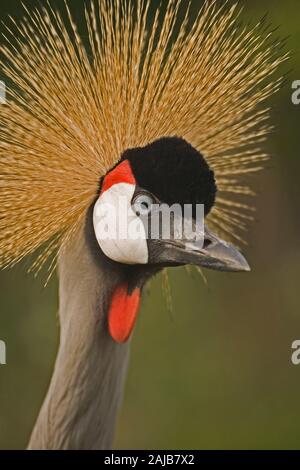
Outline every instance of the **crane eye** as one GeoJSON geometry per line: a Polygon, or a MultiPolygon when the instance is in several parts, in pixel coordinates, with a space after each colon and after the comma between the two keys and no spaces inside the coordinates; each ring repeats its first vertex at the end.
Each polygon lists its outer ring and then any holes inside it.
{"type": "Polygon", "coordinates": [[[153,205],[155,201],[153,197],[151,195],[143,193],[140,193],[135,196],[132,201],[132,208],[136,214],[137,216],[141,216],[145,217],[146,216],[151,212],[152,208],[153,205]]]}

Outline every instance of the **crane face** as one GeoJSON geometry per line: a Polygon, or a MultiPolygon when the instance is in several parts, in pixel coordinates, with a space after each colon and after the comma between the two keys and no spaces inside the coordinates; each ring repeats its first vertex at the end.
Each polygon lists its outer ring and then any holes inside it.
{"type": "Polygon", "coordinates": [[[210,211],[214,203],[217,189],[213,172],[200,152],[182,138],[174,137],[166,137],[158,140],[142,148],[136,148],[125,151],[117,165],[103,178],[100,193],[94,207],[93,218],[95,234],[100,249],[105,256],[117,263],[128,265],[145,265],[162,268],[168,266],[191,264],[224,271],[249,271],[249,265],[241,254],[230,244],[221,239],[206,226],[204,218],[210,211]]]}

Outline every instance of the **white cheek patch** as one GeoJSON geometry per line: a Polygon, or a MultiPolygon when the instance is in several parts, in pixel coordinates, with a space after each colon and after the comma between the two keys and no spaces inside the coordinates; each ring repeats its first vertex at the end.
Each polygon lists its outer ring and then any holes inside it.
{"type": "Polygon", "coordinates": [[[135,185],[127,183],[117,183],[112,186],[101,194],[94,207],[93,217],[93,221],[96,238],[101,249],[107,257],[117,262],[128,264],[146,264],[148,261],[148,250],[146,233],[145,228],[141,220],[132,209],[131,202],[135,189],[135,185]]]}

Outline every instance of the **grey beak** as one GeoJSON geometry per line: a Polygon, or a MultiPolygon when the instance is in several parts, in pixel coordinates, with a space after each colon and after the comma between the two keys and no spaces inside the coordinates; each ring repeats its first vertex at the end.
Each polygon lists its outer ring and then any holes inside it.
{"type": "Polygon", "coordinates": [[[208,229],[206,227],[204,233],[204,242],[201,247],[197,242],[187,242],[185,245],[185,249],[189,255],[190,259],[190,264],[194,264],[216,270],[232,272],[236,272],[251,271],[250,266],[242,254],[231,244],[223,240],[208,229]]]}
{"type": "Polygon", "coordinates": [[[242,254],[231,244],[223,240],[205,227],[204,232],[204,242],[179,240],[158,240],[151,252],[152,263],[161,264],[166,266],[190,264],[221,271],[236,272],[250,271],[250,266],[242,254]]]}

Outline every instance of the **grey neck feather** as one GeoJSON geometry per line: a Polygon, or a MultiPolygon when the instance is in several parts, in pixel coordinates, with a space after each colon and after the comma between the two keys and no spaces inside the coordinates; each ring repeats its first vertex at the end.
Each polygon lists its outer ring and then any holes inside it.
{"type": "Polygon", "coordinates": [[[92,231],[88,230],[79,234],[71,248],[63,253],[59,258],[60,300],[60,308],[59,312],[61,329],[59,351],[49,389],[30,440],[28,449],[109,449],[112,445],[118,409],[121,401],[124,381],[128,360],[129,344],[120,345],[113,342],[108,333],[106,323],[106,313],[109,299],[114,288],[118,281],[118,270],[106,263],[99,257],[99,249],[92,242],[92,231]]]}

